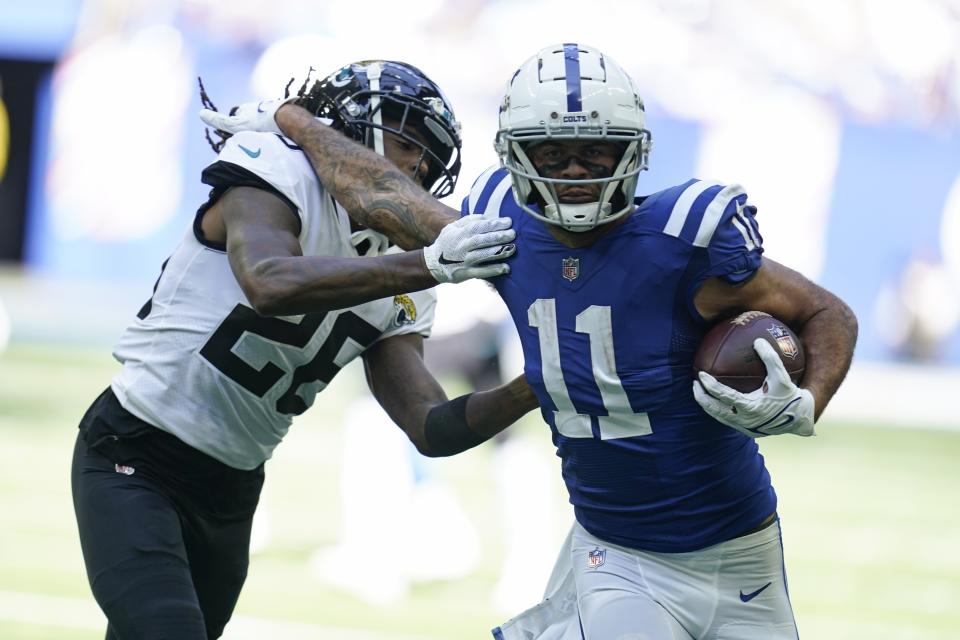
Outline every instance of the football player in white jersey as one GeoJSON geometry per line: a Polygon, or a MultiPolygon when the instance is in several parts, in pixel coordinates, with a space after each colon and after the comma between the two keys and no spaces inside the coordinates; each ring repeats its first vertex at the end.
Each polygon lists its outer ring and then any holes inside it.
{"type": "MultiPolygon", "coordinates": [[[[460,213],[513,218],[518,253],[508,260],[512,272],[492,281],[510,311],[523,346],[526,380],[534,391],[557,448],[576,520],[548,587],[548,599],[493,631],[499,640],[786,640],[797,635],[787,588],[775,494],[755,438],[790,433],[807,436],[848,371],[858,327],[850,308],[833,294],[765,256],[753,206],[740,186],[693,179],[647,196],[635,197],[638,174],[646,168],[651,143],[642,103],[630,78],[616,62],[593,47],[567,43],[544,48],[524,63],[511,78],[500,108],[500,125],[495,144],[502,162],[478,177],[460,213]],[[791,325],[805,342],[807,361],[802,387],[792,382],[774,348],[761,338],[753,344],[768,371],[763,387],[745,395],[702,372],[693,380],[693,356],[700,341],[714,322],[750,310],[764,311],[791,325]]],[[[301,144],[315,166],[325,166],[324,149],[314,143],[322,128],[300,109],[271,104],[269,122],[247,109],[235,118],[201,115],[222,128],[279,126],[301,144]]],[[[443,204],[406,197],[411,187],[397,185],[401,205],[443,211],[443,204]]]]}
{"type": "Polygon", "coordinates": [[[424,455],[448,455],[453,442],[479,443],[537,405],[522,379],[450,401],[422,363],[422,342],[431,329],[434,310],[433,284],[505,274],[514,234],[508,222],[440,215],[407,215],[356,175],[387,185],[402,179],[429,198],[451,192],[459,170],[460,129],[441,90],[418,69],[400,62],[371,61],[347,65],[322,81],[305,83],[295,100],[342,131],[324,127],[332,165],[318,170],[331,186],[325,189],[299,147],[278,133],[222,134],[217,161],[204,170],[202,180],[213,188],[178,247],[164,263],[152,295],[120,338],[114,353],[123,368],[83,417],[73,457],[72,488],[83,554],[92,591],[108,620],[107,640],[157,639],[206,640],[221,636],[247,574],[251,524],[264,476],[264,464],[289,427],[345,364],[361,355],[373,394],[424,455]],[[376,211],[361,228],[350,218],[350,210],[376,211]],[[390,241],[404,248],[423,250],[385,252],[390,241]]]}

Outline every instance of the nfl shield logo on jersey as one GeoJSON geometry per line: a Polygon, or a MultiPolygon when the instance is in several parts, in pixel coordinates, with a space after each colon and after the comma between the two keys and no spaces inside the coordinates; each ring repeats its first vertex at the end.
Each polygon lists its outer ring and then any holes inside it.
{"type": "Polygon", "coordinates": [[[597,547],[593,550],[588,552],[588,557],[587,564],[588,568],[596,569],[604,564],[606,551],[607,550],[597,547]]]}
{"type": "Polygon", "coordinates": [[[562,258],[562,276],[569,281],[572,281],[578,278],[580,273],[579,258],[570,258],[562,258]]]}

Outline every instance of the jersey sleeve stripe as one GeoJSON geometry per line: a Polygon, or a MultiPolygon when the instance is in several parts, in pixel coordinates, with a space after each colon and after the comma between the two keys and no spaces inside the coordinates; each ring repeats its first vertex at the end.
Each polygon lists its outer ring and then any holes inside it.
{"type": "Polygon", "coordinates": [[[678,238],[695,201],[703,192],[712,187],[722,184],[714,181],[696,181],[685,189],[675,203],[666,225],[664,228],[664,233],[678,238]]]}
{"type": "Polygon", "coordinates": [[[752,214],[746,218],[748,229],[753,237],[757,245],[760,246],[762,243],[762,239],[760,235],[758,225],[756,220],[752,214]]]}
{"type": "Polygon", "coordinates": [[[496,187],[490,197],[483,211],[477,211],[488,218],[495,218],[499,217],[503,201],[505,197],[510,191],[512,184],[510,179],[505,176],[496,187]]]}
{"type": "Polygon", "coordinates": [[[734,226],[740,233],[743,236],[747,250],[753,250],[757,246],[752,237],[752,235],[744,226],[737,216],[735,216],[730,220],[734,226]]]}
{"type": "Polygon", "coordinates": [[[708,246],[720,222],[724,212],[732,200],[738,196],[746,194],[739,184],[732,184],[723,188],[714,198],[705,211],[693,243],[694,246],[703,247],[708,246]]]}
{"type": "Polygon", "coordinates": [[[754,246],[760,246],[761,243],[755,221],[751,220],[751,217],[743,215],[744,206],[738,203],[737,210],[735,214],[735,219],[740,221],[749,235],[754,246]]]}
{"type": "Polygon", "coordinates": [[[471,189],[468,200],[469,206],[467,213],[475,213],[480,205],[484,195],[489,196],[495,186],[491,182],[490,178],[500,167],[495,165],[486,170],[475,182],[471,189]]]}

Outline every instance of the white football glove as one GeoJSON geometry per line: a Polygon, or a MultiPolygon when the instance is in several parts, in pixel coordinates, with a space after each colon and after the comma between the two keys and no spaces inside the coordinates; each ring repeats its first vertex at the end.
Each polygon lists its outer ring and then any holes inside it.
{"type": "MultiPolygon", "coordinates": [[[[202,109],[199,113],[200,118],[209,126],[221,131],[233,134],[242,131],[254,131],[280,134],[284,135],[276,122],[275,117],[277,110],[283,105],[298,98],[294,96],[286,99],[267,100],[256,102],[245,103],[233,108],[229,114],[206,109],[202,109]]],[[[332,121],[325,118],[315,118],[328,126],[332,121]]]]}
{"type": "Polygon", "coordinates": [[[424,248],[423,253],[426,265],[433,276],[440,283],[452,282],[458,283],[471,278],[488,278],[509,273],[509,266],[500,262],[515,253],[516,245],[510,244],[515,238],[515,231],[509,228],[513,221],[509,218],[486,218],[480,215],[474,214],[462,217],[443,228],[434,243],[424,248]]]}
{"type": "Polygon", "coordinates": [[[742,393],[719,382],[708,373],[700,371],[698,381],[693,381],[693,392],[696,400],[706,412],[716,420],[753,438],[790,433],[802,436],[814,436],[814,399],[811,393],[793,383],[779,356],[771,345],[764,339],[756,339],[752,345],[764,363],[767,371],[767,377],[761,388],[749,393],[742,393]]]}

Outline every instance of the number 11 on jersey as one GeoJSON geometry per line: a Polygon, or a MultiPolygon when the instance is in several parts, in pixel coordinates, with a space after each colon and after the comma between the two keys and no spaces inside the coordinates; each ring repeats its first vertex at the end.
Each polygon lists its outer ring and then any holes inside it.
{"type": "MultiPolygon", "coordinates": [[[[576,332],[588,334],[592,371],[608,416],[597,416],[601,440],[641,436],[653,433],[647,413],[634,413],[616,370],[610,306],[591,305],[576,316],[576,332]]],[[[590,415],[578,414],[572,402],[561,370],[555,299],[537,299],[528,309],[529,325],[538,329],[538,335],[544,384],[557,409],[554,413],[556,428],[561,435],[572,438],[593,438],[590,415]]]]}

